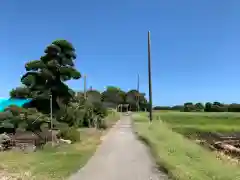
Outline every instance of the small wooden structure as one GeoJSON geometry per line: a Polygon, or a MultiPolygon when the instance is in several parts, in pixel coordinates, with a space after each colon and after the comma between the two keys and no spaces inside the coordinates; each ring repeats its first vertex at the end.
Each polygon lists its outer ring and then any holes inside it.
{"type": "Polygon", "coordinates": [[[117,111],[120,112],[124,112],[129,111],[129,104],[119,104],[117,107],[117,111]]]}
{"type": "Polygon", "coordinates": [[[8,136],[11,138],[11,143],[14,147],[15,146],[22,144],[31,144],[36,146],[37,147],[38,147],[44,144],[49,141],[50,141],[54,140],[52,141],[56,142],[58,141],[57,136],[58,131],[53,131],[53,137],[52,139],[52,135],[51,131],[35,132],[34,133],[29,131],[18,131],[14,134],[8,136]]]}
{"type": "Polygon", "coordinates": [[[25,132],[17,132],[13,135],[8,136],[11,138],[11,143],[13,146],[17,146],[21,144],[31,144],[37,146],[38,146],[43,143],[45,143],[41,141],[43,141],[39,136],[32,132],[27,132],[27,131],[25,132]]]}

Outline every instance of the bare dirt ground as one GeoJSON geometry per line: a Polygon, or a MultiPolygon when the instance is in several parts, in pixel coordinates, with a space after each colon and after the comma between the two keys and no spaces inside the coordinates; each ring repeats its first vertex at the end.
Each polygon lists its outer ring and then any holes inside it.
{"type": "Polygon", "coordinates": [[[198,133],[198,139],[200,139],[200,144],[204,145],[204,146],[209,148],[212,150],[223,152],[225,154],[232,156],[233,158],[240,159],[240,133],[235,132],[231,133],[227,133],[207,132],[200,132],[202,133],[198,133]]]}
{"type": "Polygon", "coordinates": [[[131,121],[129,116],[123,116],[120,120],[110,131],[104,138],[103,142],[95,154],[83,168],[77,173],[70,177],[70,180],[164,180],[168,179],[166,175],[160,172],[155,168],[155,164],[149,155],[148,150],[135,136],[135,135],[132,131],[131,121]]]}

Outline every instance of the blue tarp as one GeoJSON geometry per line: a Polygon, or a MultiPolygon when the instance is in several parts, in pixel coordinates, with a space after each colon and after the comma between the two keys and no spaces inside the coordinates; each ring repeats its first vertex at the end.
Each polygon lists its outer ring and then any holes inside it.
{"type": "Polygon", "coordinates": [[[25,104],[31,101],[31,99],[0,99],[0,112],[3,112],[4,109],[11,105],[15,105],[16,106],[21,107],[25,104]]]}

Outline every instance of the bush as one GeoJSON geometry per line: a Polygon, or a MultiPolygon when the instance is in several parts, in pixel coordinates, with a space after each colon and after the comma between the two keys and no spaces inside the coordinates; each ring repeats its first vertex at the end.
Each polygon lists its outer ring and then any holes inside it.
{"type": "Polygon", "coordinates": [[[153,110],[169,110],[173,109],[169,106],[157,106],[153,107],[153,110]]]}
{"type": "Polygon", "coordinates": [[[102,118],[100,123],[99,121],[98,128],[101,129],[107,129],[108,127],[108,126],[105,120],[103,119],[102,118]]]}
{"type": "Polygon", "coordinates": [[[23,113],[25,112],[25,109],[14,105],[11,105],[4,109],[4,112],[9,112],[7,111],[11,112],[14,116],[20,115],[18,114],[23,113]]]}
{"type": "Polygon", "coordinates": [[[230,104],[228,107],[228,112],[240,112],[240,104],[232,103],[234,104],[230,104]]]}
{"type": "Polygon", "coordinates": [[[74,126],[76,122],[76,117],[75,115],[76,109],[73,108],[75,107],[73,107],[69,105],[69,106],[62,104],[60,104],[60,109],[55,115],[56,120],[61,123],[65,123],[69,125],[67,126],[74,126]]]}
{"type": "Polygon", "coordinates": [[[80,133],[76,128],[72,127],[68,128],[65,128],[61,130],[60,131],[57,136],[59,137],[57,138],[61,138],[67,140],[72,140],[70,141],[75,142],[80,141],[80,133]]]}
{"type": "Polygon", "coordinates": [[[105,117],[103,122],[102,123],[101,128],[104,129],[112,127],[116,122],[117,121],[120,119],[120,113],[118,112],[114,109],[108,109],[107,112],[108,112],[107,115],[108,113],[107,117],[105,117]]]}
{"type": "Polygon", "coordinates": [[[60,123],[62,122],[55,121],[53,125],[53,129],[56,130],[64,129],[69,128],[68,124],[66,123],[60,123]]]}

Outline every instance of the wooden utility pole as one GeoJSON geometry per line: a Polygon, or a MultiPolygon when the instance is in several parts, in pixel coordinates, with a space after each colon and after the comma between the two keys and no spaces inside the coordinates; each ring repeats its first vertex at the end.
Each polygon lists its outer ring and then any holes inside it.
{"type": "Polygon", "coordinates": [[[149,87],[149,114],[150,122],[152,122],[152,88],[151,73],[151,53],[150,38],[150,31],[148,31],[148,71],[149,87]]]}
{"type": "Polygon", "coordinates": [[[87,92],[86,81],[86,75],[84,75],[84,97],[86,101],[87,97],[87,93],[86,95],[87,92]]]}
{"type": "Polygon", "coordinates": [[[54,142],[53,137],[53,110],[52,103],[53,105],[52,100],[52,93],[50,96],[50,120],[51,126],[50,124],[51,128],[51,141],[53,143],[51,143],[53,147],[54,143],[53,140],[54,142]]]}
{"type": "MultiPolygon", "coordinates": [[[[139,111],[139,106],[140,94],[138,94],[137,97],[137,111],[139,111]]],[[[140,93],[139,88],[139,75],[138,73],[137,80],[137,89],[138,93],[140,93]]]]}

